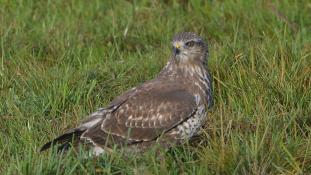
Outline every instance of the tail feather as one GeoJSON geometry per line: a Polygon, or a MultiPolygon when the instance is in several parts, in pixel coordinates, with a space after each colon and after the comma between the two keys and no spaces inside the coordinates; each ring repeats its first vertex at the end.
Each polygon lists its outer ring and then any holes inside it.
{"type": "Polygon", "coordinates": [[[106,113],[111,111],[107,111],[107,109],[101,108],[100,109],[93,113],[84,120],[81,124],[81,125],[76,128],[70,130],[64,134],[43,145],[40,150],[40,152],[44,151],[56,144],[59,144],[58,149],[58,151],[66,150],[72,146],[75,146],[80,140],[80,136],[88,129],[92,127],[98,123],[102,121],[105,116],[106,113]]]}
{"type": "Polygon", "coordinates": [[[80,136],[85,132],[85,130],[75,129],[75,130],[68,132],[56,138],[49,142],[48,142],[41,147],[40,152],[42,152],[48,149],[54,145],[56,144],[60,144],[59,148],[58,146],[58,151],[60,151],[67,150],[70,146],[71,148],[72,143],[76,143],[74,142],[79,141],[80,136]]]}

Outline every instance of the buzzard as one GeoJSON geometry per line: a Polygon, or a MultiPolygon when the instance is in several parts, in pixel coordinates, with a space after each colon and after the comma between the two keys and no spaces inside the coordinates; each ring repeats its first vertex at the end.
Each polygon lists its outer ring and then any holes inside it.
{"type": "Polygon", "coordinates": [[[211,77],[208,71],[207,66],[208,49],[206,44],[202,38],[195,33],[187,32],[176,34],[172,42],[173,48],[173,52],[167,64],[155,78],[127,91],[113,100],[106,108],[101,108],[91,114],[77,127],[69,130],[62,135],[47,143],[40,149],[43,151],[58,143],[58,151],[66,150],[71,146],[77,146],[80,144],[87,145],[93,154],[98,155],[109,150],[114,146],[123,147],[131,151],[142,152],[157,143],[162,147],[168,148],[176,144],[182,143],[196,134],[204,122],[207,117],[207,109],[212,106],[213,102],[211,77]]]}

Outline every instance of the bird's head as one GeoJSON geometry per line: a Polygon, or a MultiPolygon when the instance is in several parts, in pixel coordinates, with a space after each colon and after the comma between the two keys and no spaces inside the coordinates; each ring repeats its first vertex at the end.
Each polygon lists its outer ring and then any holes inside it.
{"type": "Polygon", "coordinates": [[[207,46],[202,38],[196,34],[191,32],[184,32],[177,34],[173,39],[172,43],[173,47],[173,55],[175,59],[179,62],[185,62],[202,63],[206,62],[206,58],[208,53],[208,49],[207,46]]]}

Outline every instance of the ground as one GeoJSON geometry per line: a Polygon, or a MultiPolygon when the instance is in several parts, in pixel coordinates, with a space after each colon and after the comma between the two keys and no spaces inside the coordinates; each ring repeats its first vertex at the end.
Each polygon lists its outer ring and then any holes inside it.
{"type": "Polygon", "coordinates": [[[62,0],[46,1],[24,0],[0,0],[0,7],[0,168],[0,174],[163,174],[311,174],[311,23],[311,4],[309,0],[255,1],[239,0],[217,1],[183,0],[104,1],[96,0],[90,1],[62,0]],[[125,158],[120,150],[97,158],[87,158],[83,153],[72,151],[62,156],[52,151],[43,154],[38,152],[41,145],[69,128],[76,126],[83,117],[100,107],[104,106],[117,95],[130,88],[154,77],[166,63],[171,52],[170,41],[174,34],[181,31],[192,31],[198,33],[207,40],[209,47],[209,65],[213,78],[215,104],[208,115],[209,119],[199,137],[189,143],[170,150],[161,159],[157,158],[152,150],[140,156],[129,156],[125,158]]]}

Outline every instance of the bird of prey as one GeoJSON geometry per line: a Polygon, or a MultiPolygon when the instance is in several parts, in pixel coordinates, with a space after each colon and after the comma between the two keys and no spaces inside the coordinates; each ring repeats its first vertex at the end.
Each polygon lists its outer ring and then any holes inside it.
{"type": "Polygon", "coordinates": [[[135,152],[143,152],[155,144],[159,144],[161,147],[168,148],[181,143],[195,135],[203,124],[207,117],[207,111],[213,104],[211,76],[207,68],[208,49],[207,45],[201,37],[194,33],[190,32],[184,32],[177,34],[172,40],[173,52],[167,64],[155,78],[127,91],[113,100],[106,108],[101,108],[91,114],[75,128],[71,129],[53,140],[45,144],[41,149],[41,152],[51,147],[52,145],[57,144],[60,151],[65,150],[72,146],[76,147],[80,144],[86,145],[93,155],[98,155],[114,147],[125,147],[129,150],[135,152]]]}

